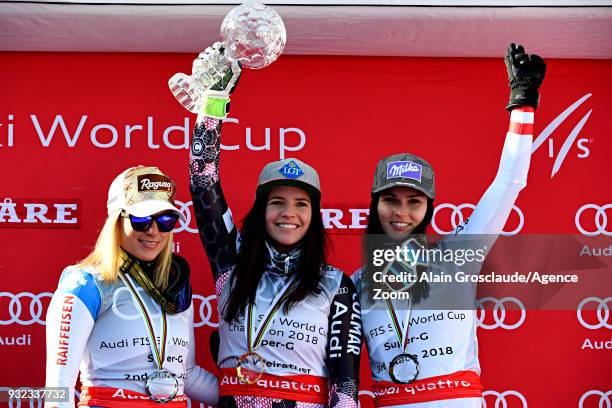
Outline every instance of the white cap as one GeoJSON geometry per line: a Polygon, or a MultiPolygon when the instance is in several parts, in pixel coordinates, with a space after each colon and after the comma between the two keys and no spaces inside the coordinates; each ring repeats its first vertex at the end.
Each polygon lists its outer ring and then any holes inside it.
{"type": "Polygon", "coordinates": [[[137,166],[129,168],[116,177],[111,184],[108,193],[107,209],[109,214],[119,210],[124,210],[129,214],[139,217],[146,217],[164,211],[172,211],[176,212],[181,220],[185,221],[185,215],[174,205],[174,199],[176,188],[175,184],[169,177],[164,174],[156,167],[137,166]]]}

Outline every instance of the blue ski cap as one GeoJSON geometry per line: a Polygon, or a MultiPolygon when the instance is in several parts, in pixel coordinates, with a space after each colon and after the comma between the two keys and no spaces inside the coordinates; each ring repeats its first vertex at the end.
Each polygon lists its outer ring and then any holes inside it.
{"type": "Polygon", "coordinates": [[[257,188],[256,195],[269,191],[273,188],[279,186],[292,186],[301,188],[308,192],[314,200],[320,201],[320,183],[318,174],[314,168],[298,159],[292,158],[285,159],[269,163],[265,165],[260,174],[257,188]]]}

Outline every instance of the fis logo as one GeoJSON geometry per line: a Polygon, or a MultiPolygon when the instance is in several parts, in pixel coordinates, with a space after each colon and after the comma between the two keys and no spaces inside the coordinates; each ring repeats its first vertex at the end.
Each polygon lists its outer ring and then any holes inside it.
{"type": "Polygon", "coordinates": [[[402,177],[412,179],[420,182],[422,173],[422,165],[409,161],[398,161],[396,162],[391,162],[387,164],[387,179],[393,178],[397,178],[402,177]]]}
{"type": "Polygon", "coordinates": [[[302,169],[298,166],[296,162],[292,160],[284,166],[279,170],[281,174],[287,178],[293,179],[297,178],[303,174],[303,173],[302,169]]]}
{"type": "Polygon", "coordinates": [[[572,130],[563,143],[560,149],[557,150],[554,139],[549,136],[564,122],[566,118],[593,95],[589,92],[566,109],[551,122],[538,136],[535,140],[532,147],[532,154],[548,139],[548,156],[555,159],[551,174],[551,179],[558,172],[572,146],[575,144],[579,151],[578,158],[583,159],[590,155],[590,149],[588,145],[594,141],[589,138],[577,138],[592,113],[592,109],[589,110],[572,130]]]}

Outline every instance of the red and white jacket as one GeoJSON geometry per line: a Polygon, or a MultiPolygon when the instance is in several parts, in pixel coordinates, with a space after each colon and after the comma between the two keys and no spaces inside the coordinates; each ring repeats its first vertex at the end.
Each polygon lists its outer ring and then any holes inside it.
{"type": "MultiPolygon", "coordinates": [[[[352,276],[361,299],[363,332],[366,341],[374,384],[375,401],[377,406],[439,407],[440,401],[445,400],[444,407],[481,407],[482,386],[479,379],[480,370],[476,332],[477,321],[475,308],[467,306],[462,310],[440,308],[441,299],[462,298],[468,306],[475,298],[476,285],[467,284],[429,283],[429,296],[412,307],[409,317],[408,344],[406,352],[417,356],[421,373],[412,384],[394,384],[389,373],[389,363],[402,351],[383,301],[372,302],[371,296],[362,290],[362,269],[352,276]]],[[[511,111],[509,129],[507,133],[496,177],[481,198],[468,220],[457,228],[456,235],[477,234],[487,241],[489,250],[505,225],[519,192],[526,186],[531,154],[533,134],[534,110],[529,107],[521,107],[511,111]]],[[[481,263],[457,268],[465,272],[478,273],[481,263]],[[470,266],[473,271],[465,271],[470,266]]],[[[449,245],[449,238],[438,243],[441,248],[449,245]]],[[[401,321],[406,314],[401,309],[398,313],[401,321]]]]}

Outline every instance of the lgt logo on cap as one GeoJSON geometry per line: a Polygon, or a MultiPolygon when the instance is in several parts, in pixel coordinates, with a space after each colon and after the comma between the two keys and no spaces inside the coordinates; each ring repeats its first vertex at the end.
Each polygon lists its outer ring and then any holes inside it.
{"type": "Polygon", "coordinates": [[[387,164],[387,179],[396,178],[400,178],[400,177],[412,179],[421,182],[422,172],[422,165],[420,164],[409,161],[395,161],[387,164]]]}
{"type": "Polygon", "coordinates": [[[279,170],[281,174],[288,178],[293,179],[297,178],[303,174],[305,173],[302,170],[295,161],[292,160],[284,166],[279,170]]]}

